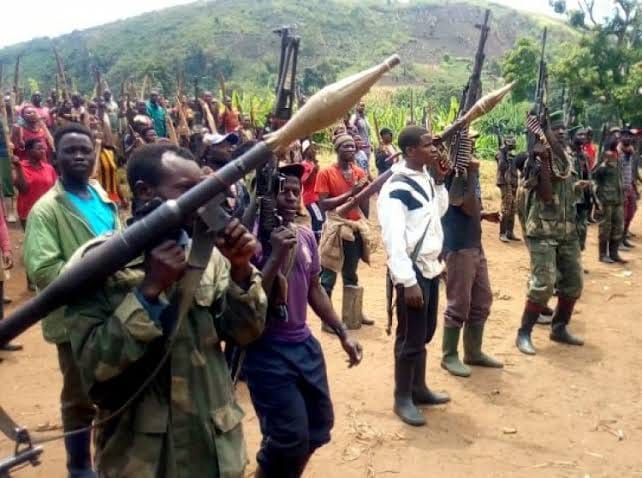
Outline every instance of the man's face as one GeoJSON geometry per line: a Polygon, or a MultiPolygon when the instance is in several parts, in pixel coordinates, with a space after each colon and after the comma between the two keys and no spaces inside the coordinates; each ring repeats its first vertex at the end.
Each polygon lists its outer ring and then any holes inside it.
{"type": "Polygon", "coordinates": [[[563,127],[558,127],[553,131],[557,140],[561,142],[565,141],[566,137],[566,129],[563,127]]]}
{"type": "Polygon", "coordinates": [[[205,92],[203,95],[203,100],[208,104],[212,102],[213,96],[211,92],[205,92]]]}
{"type": "Polygon", "coordinates": [[[150,128],[145,131],[145,132],[143,136],[143,140],[147,143],[150,144],[156,142],[157,138],[158,138],[155,129],[151,128],[150,128]]]}
{"type": "Polygon", "coordinates": [[[233,108],[232,107],[232,103],[231,99],[227,99],[224,101],[224,105],[229,109],[233,108]]]}
{"type": "Polygon", "coordinates": [[[582,132],[575,135],[575,140],[576,144],[581,145],[582,145],[586,144],[587,140],[587,138],[586,134],[582,132]]]}
{"type": "Polygon", "coordinates": [[[143,101],[139,101],[138,103],[137,101],[137,112],[140,114],[146,114],[146,106],[144,102],[143,101]]]}
{"type": "Polygon", "coordinates": [[[73,95],[71,98],[72,103],[74,107],[79,107],[81,103],[81,100],[79,95],[73,95]]]}
{"type": "Polygon", "coordinates": [[[250,129],[251,127],[251,122],[249,118],[245,117],[244,117],[242,121],[242,127],[246,129],[250,129]]]}
{"type": "Polygon", "coordinates": [[[389,144],[392,143],[392,134],[390,133],[384,133],[382,136],[382,140],[385,144],[389,144]]]}
{"type": "Polygon", "coordinates": [[[285,180],[282,185],[282,189],[277,196],[277,209],[279,214],[287,224],[294,220],[300,202],[301,188],[300,180],[294,176],[286,176],[285,180]]]}
{"type": "Polygon", "coordinates": [[[354,135],[354,140],[356,149],[359,150],[363,148],[364,144],[363,140],[360,135],[356,135],[355,137],[354,135]]]}
{"type": "Polygon", "coordinates": [[[203,176],[200,168],[196,162],[189,159],[180,157],[173,152],[165,152],[161,158],[164,172],[157,187],[152,188],[153,195],[150,199],[154,197],[159,197],[164,200],[176,199],[184,193],[196,185],[202,180],[203,176]]]}
{"type": "Polygon", "coordinates": [[[93,171],[95,162],[95,157],[93,141],[86,135],[79,133],[69,133],[61,138],[56,153],[56,160],[63,176],[74,180],[77,182],[86,183],[93,171]]]}
{"type": "Polygon", "coordinates": [[[158,93],[151,93],[150,98],[150,102],[154,104],[158,104],[159,98],[159,97],[158,93]]]}
{"type": "Polygon", "coordinates": [[[361,102],[360,102],[357,107],[356,111],[360,114],[363,115],[365,112],[365,103],[361,102]]]}
{"type": "Polygon", "coordinates": [[[346,162],[352,162],[355,160],[356,146],[354,140],[348,140],[340,145],[337,151],[339,160],[346,162]]]}
{"type": "Polygon", "coordinates": [[[633,137],[628,134],[624,134],[622,135],[621,136],[621,141],[624,146],[628,147],[632,145],[633,143],[633,137]]]}
{"type": "Polygon", "coordinates": [[[45,145],[42,141],[38,141],[29,152],[30,159],[31,158],[37,160],[43,160],[45,159],[46,149],[45,145]]]}
{"type": "Polygon", "coordinates": [[[438,156],[438,152],[437,148],[433,142],[432,136],[430,134],[426,134],[421,137],[419,146],[416,149],[416,157],[423,165],[427,166],[431,166],[437,162],[438,156]]]}
{"type": "Polygon", "coordinates": [[[32,124],[37,122],[39,118],[39,117],[36,111],[33,107],[25,107],[22,112],[22,116],[27,122],[32,124]]]}
{"type": "Polygon", "coordinates": [[[39,93],[35,93],[32,97],[31,100],[33,105],[37,107],[39,107],[41,103],[42,99],[41,95],[39,93]]]}

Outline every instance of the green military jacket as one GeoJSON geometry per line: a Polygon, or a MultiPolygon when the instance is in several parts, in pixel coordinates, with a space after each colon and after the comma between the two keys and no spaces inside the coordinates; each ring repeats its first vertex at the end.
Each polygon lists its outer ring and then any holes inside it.
{"type": "MultiPolygon", "coordinates": [[[[43,289],[57,278],[66,263],[81,246],[96,236],[89,224],[68,198],[62,183],[59,179],[54,186],[35,203],[28,217],[23,248],[23,256],[26,272],[39,290],[43,289]]],[[[69,341],[64,321],[64,308],[59,308],[47,316],[42,322],[42,329],[45,340],[52,343],[63,343],[69,341]]],[[[113,209],[117,228],[120,228],[116,205],[109,198],[98,182],[90,180],[90,184],[98,194],[101,199],[113,209]]]]}
{"type": "Polygon", "coordinates": [[[598,198],[603,205],[619,205],[623,204],[623,194],[622,179],[620,169],[617,164],[607,164],[601,163],[596,169],[593,174],[593,178],[596,184],[596,193],[598,198]]]}
{"type": "Polygon", "coordinates": [[[579,196],[575,184],[578,179],[577,171],[572,167],[571,158],[559,158],[554,155],[553,164],[554,178],[552,179],[553,199],[550,204],[545,204],[539,197],[537,191],[539,176],[535,174],[530,174],[529,170],[532,165],[526,165],[525,179],[522,183],[518,195],[518,211],[525,235],[530,238],[558,241],[577,239],[576,216],[576,205],[579,196]]]}
{"type": "MultiPolygon", "coordinates": [[[[125,411],[96,429],[96,466],[102,478],[242,478],[247,459],[241,424],[243,412],[235,400],[233,386],[220,341],[226,340],[245,345],[259,337],[264,328],[267,300],[262,288],[260,272],[253,270],[249,288],[244,290],[230,280],[228,261],[215,249],[195,295],[192,306],[177,331],[177,337],[166,364],[125,411]]],[[[90,398],[98,405],[98,421],[110,415],[138,390],[145,379],[150,376],[167,351],[167,343],[161,327],[133,292],[144,278],[143,259],[139,258],[111,277],[101,289],[67,306],[66,314],[73,352],[90,398]]],[[[83,248],[70,262],[81,256],[91,244],[83,248]]]]}

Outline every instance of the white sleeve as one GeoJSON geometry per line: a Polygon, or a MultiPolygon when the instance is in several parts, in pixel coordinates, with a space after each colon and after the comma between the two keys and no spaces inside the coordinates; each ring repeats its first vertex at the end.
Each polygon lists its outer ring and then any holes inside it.
{"type": "Polygon", "coordinates": [[[435,185],[435,198],[437,202],[439,214],[440,217],[443,217],[446,213],[448,209],[449,205],[449,197],[448,192],[444,184],[439,185],[435,185]]]}
{"type": "Polygon", "coordinates": [[[382,237],[388,258],[387,264],[394,284],[401,284],[405,287],[411,287],[417,283],[416,276],[414,271],[412,262],[407,252],[407,246],[405,234],[406,226],[406,208],[400,200],[389,198],[389,189],[380,194],[378,202],[378,215],[382,233],[382,237]]]}

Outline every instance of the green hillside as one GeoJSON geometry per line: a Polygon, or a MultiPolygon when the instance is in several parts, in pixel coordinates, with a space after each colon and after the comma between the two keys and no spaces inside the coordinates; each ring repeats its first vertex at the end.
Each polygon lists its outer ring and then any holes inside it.
{"type": "MultiPolygon", "coordinates": [[[[301,38],[299,77],[305,90],[313,90],[323,83],[377,61],[394,52],[400,53],[405,64],[388,80],[400,84],[455,85],[459,88],[465,79],[479,37],[474,25],[482,19],[485,4],[479,1],[413,1],[401,4],[392,1],[302,0],[218,0],[197,2],[151,13],[54,38],[42,38],[0,49],[0,63],[4,63],[6,89],[17,55],[22,55],[22,86],[28,90],[36,87],[44,91],[54,86],[55,64],[51,44],[57,45],[66,66],[67,76],[80,91],[89,92],[93,86],[92,68],[96,64],[113,90],[117,90],[124,79],[129,78],[139,81],[148,73],[155,86],[173,94],[178,71],[183,72],[188,83],[198,76],[203,87],[216,87],[221,73],[234,88],[267,88],[274,80],[277,65],[278,37],[271,30],[282,25],[296,25],[301,38]]],[[[573,35],[565,26],[552,20],[526,15],[504,7],[493,5],[492,30],[487,47],[486,74],[492,76],[499,75],[498,59],[522,36],[538,36],[544,21],[552,27],[553,45],[573,35]]]]}

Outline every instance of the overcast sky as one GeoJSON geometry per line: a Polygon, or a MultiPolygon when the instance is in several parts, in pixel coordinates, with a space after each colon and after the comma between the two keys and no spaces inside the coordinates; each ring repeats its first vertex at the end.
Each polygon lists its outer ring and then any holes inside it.
{"type": "MultiPolygon", "coordinates": [[[[35,37],[48,36],[52,37],[78,29],[82,29],[174,5],[189,3],[194,0],[110,0],[104,1],[86,0],[9,0],[0,0],[2,4],[2,17],[17,20],[15,21],[4,21],[0,27],[0,47],[28,40],[35,37]]],[[[491,0],[518,9],[553,15],[552,9],[548,6],[548,0],[491,0]]],[[[612,0],[597,0],[598,10],[598,18],[608,13],[612,7],[612,0]]],[[[574,0],[567,0],[568,5],[575,5],[574,0]]]]}

